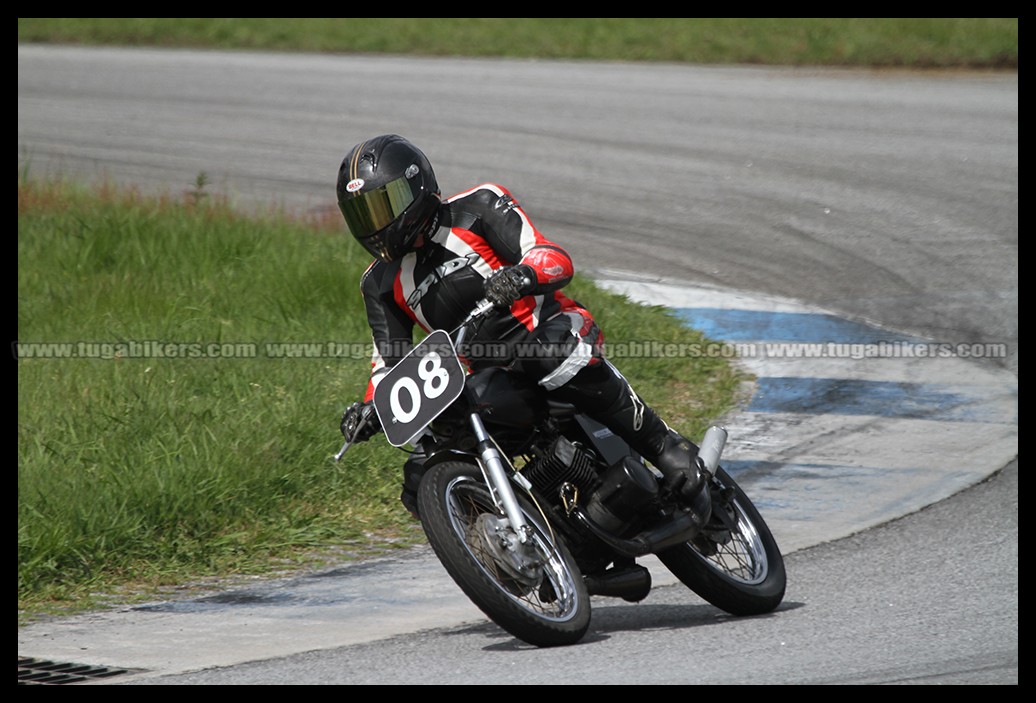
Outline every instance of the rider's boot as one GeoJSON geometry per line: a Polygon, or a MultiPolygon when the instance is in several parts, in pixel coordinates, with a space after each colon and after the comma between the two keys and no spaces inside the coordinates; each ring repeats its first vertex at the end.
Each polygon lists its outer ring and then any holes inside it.
{"type": "Polygon", "coordinates": [[[662,473],[667,487],[685,497],[702,525],[711,516],[711,497],[697,459],[698,447],[666,424],[651,407],[647,406],[625,379],[609,362],[603,361],[585,368],[567,383],[565,393],[580,410],[607,427],[629,444],[631,448],[650,462],[662,473]]]}

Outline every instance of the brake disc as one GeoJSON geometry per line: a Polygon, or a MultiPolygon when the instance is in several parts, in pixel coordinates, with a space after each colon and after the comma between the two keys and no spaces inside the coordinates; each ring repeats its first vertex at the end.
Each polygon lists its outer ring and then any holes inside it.
{"type": "Polygon", "coordinates": [[[544,561],[535,555],[531,543],[521,543],[511,528],[507,520],[484,512],[476,520],[477,533],[486,549],[500,567],[523,587],[530,590],[540,584],[543,577],[543,569],[544,561]]]}

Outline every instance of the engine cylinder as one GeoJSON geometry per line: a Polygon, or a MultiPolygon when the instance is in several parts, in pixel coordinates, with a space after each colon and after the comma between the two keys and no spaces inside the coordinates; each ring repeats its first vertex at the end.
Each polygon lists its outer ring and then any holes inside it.
{"type": "Polygon", "coordinates": [[[563,483],[571,483],[588,493],[595,488],[598,481],[592,458],[582,449],[563,437],[559,437],[548,450],[534,462],[524,468],[522,472],[540,491],[549,496],[556,496],[563,483]]]}

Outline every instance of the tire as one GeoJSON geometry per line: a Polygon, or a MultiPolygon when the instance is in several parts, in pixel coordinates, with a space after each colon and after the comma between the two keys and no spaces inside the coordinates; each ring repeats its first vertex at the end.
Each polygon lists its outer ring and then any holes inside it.
{"type": "Polygon", "coordinates": [[[485,524],[498,516],[479,468],[466,463],[447,461],[431,467],[423,477],[418,493],[418,507],[423,528],[435,553],[451,577],[464,592],[492,621],[517,638],[538,647],[548,647],[575,644],[586,634],[590,619],[590,600],[581,574],[573,558],[563,543],[552,538],[541,515],[522,494],[517,496],[526,519],[533,528],[533,548],[544,566],[529,573],[515,573],[513,564],[494,557],[485,534],[485,524]]]}
{"type": "Polygon", "coordinates": [[[736,520],[737,528],[729,531],[730,539],[717,541],[704,532],[696,539],[658,553],[659,560],[683,583],[705,600],[732,615],[741,616],[757,615],[773,611],[782,602],[786,587],[786,573],[783,558],[776,542],[761,515],[740,487],[722,468],[718,468],[713,481],[713,511],[725,509],[736,520]],[[727,488],[728,501],[722,500],[718,491],[727,488]]]}

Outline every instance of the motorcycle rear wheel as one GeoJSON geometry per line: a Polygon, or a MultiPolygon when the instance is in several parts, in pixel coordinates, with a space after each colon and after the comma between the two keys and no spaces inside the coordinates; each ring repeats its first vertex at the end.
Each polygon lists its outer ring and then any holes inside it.
{"type": "Polygon", "coordinates": [[[783,558],[775,539],[759,512],[741,488],[722,468],[718,468],[713,479],[713,511],[726,509],[737,526],[719,540],[710,538],[707,531],[693,540],[659,552],[658,558],[679,580],[708,602],[733,615],[746,616],[771,612],[782,602],[786,587],[786,573],[783,558]],[[730,496],[728,501],[718,500],[719,491],[725,489],[730,496]]]}
{"type": "Polygon", "coordinates": [[[590,619],[590,600],[580,570],[565,545],[548,530],[541,515],[523,495],[517,497],[526,520],[533,528],[531,554],[537,566],[524,573],[518,560],[508,561],[509,552],[497,545],[487,535],[486,523],[494,524],[499,517],[479,468],[468,463],[448,461],[432,466],[423,477],[418,493],[418,505],[421,522],[430,544],[451,577],[477,607],[508,633],[534,646],[547,647],[574,644],[586,634],[590,619]]]}

